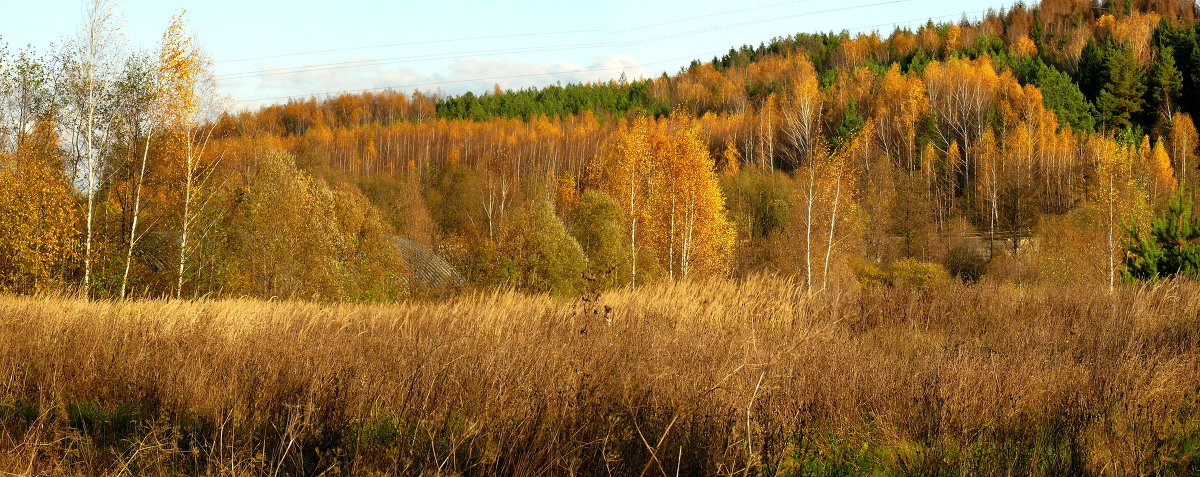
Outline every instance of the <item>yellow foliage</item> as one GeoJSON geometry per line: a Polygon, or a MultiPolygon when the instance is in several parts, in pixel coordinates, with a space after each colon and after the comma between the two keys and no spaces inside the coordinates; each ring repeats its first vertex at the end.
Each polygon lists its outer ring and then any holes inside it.
{"type": "Polygon", "coordinates": [[[1151,178],[1151,196],[1157,199],[1163,198],[1169,195],[1177,185],[1170,157],[1162,140],[1158,140],[1155,144],[1150,154],[1148,162],[1148,167],[1151,178]]]}
{"type": "Polygon", "coordinates": [[[735,174],[739,172],[741,167],[741,154],[737,147],[736,142],[731,138],[727,138],[722,153],[719,171],[725,174],[735,174]]]}
{"type": "Polygon", "coordinates": [[[1031,56],[1037,54],[1037,48],[1035,42],[1027,36],[1023,36],[1017,40],[1013,48],[1018,56],[1025,57],[1031,56]]]}
{"type": "Polygon", "coordinates": [[[572,174],[566,174],[558,179],[555,197],[555,207],[560,214],[569,215],[575,208],[579,204],[580,200],[575,178],[572,174]]]}
{"type": "Polygon", "coordinates": [[[37,293],[56,290],[62,288],[64,267],[77,255],[75,206],[69,182],[64,174],[53,124],[43,121],[38,124],[32,137],[25,141],[13,155],[0,152],[0,291],[16,291],[37,293]]]}
{"type": "Polygon", "coordinates": [[[618,200],[626,211],[632,249],[637,257],[641,257],[640,247],[648,247],[659,263],[670,275],[685,279],[694,276],[720,275],[726,273],[731,265],[735,235],[733,226],[726,216],[724,201],[707,147],[698,128],[690,127],[668,131],[665,126],[648,119],[637,119],[611,141],[604,157],[592,165],[590,172],[600,189],[618,200]]]}

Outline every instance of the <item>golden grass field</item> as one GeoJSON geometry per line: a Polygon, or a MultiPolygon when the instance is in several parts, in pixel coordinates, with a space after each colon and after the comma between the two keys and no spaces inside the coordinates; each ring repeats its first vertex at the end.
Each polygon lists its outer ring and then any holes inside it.
{"type": "Polygon", "coordinates": [[[809,295],[782,278],[661,285],[572,300],[506,293],[480,294],[443,301],[376,305],[338,305],[240,300],[91,302],[62,298],[0,297],[0,472],[24,475],[926,475],[1071,475],[1194,474],[1200,471],[1200,284],[1176,283],[1149,289],[1061,289],[949,284],[924,290],[872,288],[809,295]]]}

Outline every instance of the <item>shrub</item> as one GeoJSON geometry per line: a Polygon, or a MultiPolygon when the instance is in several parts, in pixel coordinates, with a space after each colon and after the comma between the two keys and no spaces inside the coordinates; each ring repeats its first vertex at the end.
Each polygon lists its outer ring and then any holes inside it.
{"type": "Polygon", "coordinates": [[[930,284],[950,281],[950,275],[945,269],[936,263],[922,262],[910,258],[897,261],[890,265],[888,274],[892,285],[898,287],[923,288],[930,284]]]}
{"type": "Polygon", "coordinates": [[[566,227],[556,214],[551,203],[543,200],[523,205],[511,222],[507,223],[500,244],[501,261],[500,272],[508,279],[524,290],[562,295],[574,294],[579,290],[587,260],[579,243],[567,233],[566,227]]]}
{"type": "Polygon", "coordinates": [[[875,262],[862,259],[857,259],[852,261],[851,266],[853,272],[859,283],[864,286],[881,287],[890,285],[890,278],[887,270],[875,262]]]}
{"type": "Polygon", "coordinates": [[[600,288],[610,288],[628,284],[630,279],[632,256],[629,248],[622,210],[617,202],[603,193],[592,190],[586,192],[579,201],[570,217],[570,231],[581,247],[588,260],[587,272],[600,288]]]}
{"type": "Polygon", "coordinates": [[[951,278],[950,274],[939,264],[908,258],[896,261],[886,266],[866,260],[857,260],[852,264],[852,268],[860,284],[872,287],[879,287],[886,286],[904,288],[916,288],[921,289],[932,284],[949,282],[951,278]]]}

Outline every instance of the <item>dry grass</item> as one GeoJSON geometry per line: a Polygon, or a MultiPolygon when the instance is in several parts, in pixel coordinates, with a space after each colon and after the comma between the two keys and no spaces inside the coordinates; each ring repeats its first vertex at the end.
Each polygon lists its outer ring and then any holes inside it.
{"type": "Polygon", "coordinates": [[[1195,474],[1200,456],[1200,419],[1194,411],[1200,386],[1200,284],[1174,284],[1147,291],[1122,290],[1111,296],[1092,289],[1032,289],[952,285],[931,290],[872,289],[808,296],[781,279],[670,285],[611,293],[592,301],[564,301],[513,294],[485,294],[438,303],[362,306],[238,301],[95,303],[53,298],[0,297],[0,471],[19,474],[370,475],[390,474],[623,475],[770,474],[1195,474]]]}

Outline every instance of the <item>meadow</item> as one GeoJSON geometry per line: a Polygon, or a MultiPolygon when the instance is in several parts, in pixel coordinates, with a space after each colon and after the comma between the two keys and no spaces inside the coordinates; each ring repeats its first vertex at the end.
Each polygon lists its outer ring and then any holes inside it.
{"type": "Polygon", "coordinates": [[[1188,281],[1118,289],[1112,294],[1097,289],[946,283],[923,288],[861,288],[810,293],[780,277],[660,284],[571,299],[507,292],[481,292],[445,300],[366,305],[241,300],[157,301],[86,301],[67,298],[0,296],[0,472],[22,475],[1189,475],[1200,471],[1200,285],[1188,281]]]}

